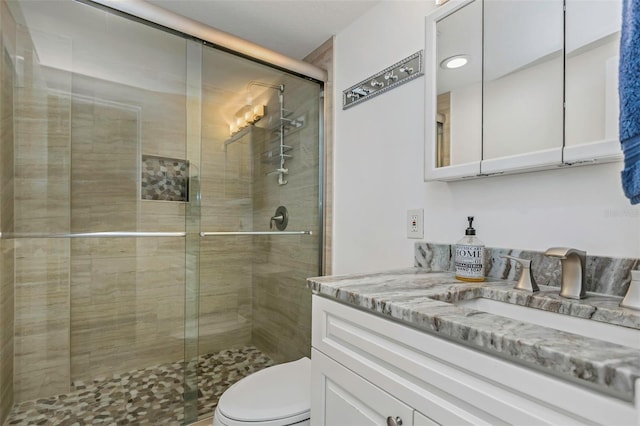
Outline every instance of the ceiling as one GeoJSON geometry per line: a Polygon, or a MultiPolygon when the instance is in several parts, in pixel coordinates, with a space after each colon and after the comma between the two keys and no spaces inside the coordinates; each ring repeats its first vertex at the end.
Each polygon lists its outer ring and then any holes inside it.
{"type": "Polygon", "coordinates": [[[302,59],[332,36],[338,33],[357,18],[380,2],[380,0],[147,0],[148,2],[186,17],[281,53],[296,59],[302,59]]]}

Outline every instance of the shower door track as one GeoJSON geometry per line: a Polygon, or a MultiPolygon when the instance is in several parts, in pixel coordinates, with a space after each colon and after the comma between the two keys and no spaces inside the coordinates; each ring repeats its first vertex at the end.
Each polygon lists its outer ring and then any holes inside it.
{"type": "Polygon", "coordinates": [[[312,231],[224,231],[220,232],[200,232],[200,237],[217,236],[240,236],[249,235],[247,236],[256,235],[313,235],[312,231]]]}

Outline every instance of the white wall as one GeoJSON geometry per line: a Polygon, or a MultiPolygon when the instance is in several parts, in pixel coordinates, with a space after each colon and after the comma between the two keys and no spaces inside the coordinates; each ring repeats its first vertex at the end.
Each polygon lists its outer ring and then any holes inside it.
{"type": "MultiPolygon", "coordinates": [[[[362,271],[373,271],[413,265],[414,240],[407,239],[405,225],[406,209],[425,208],[425,242],[453,243],[463,236],[467,215],[475,215],[479,239],[491,246],[541,250],[557,245],[574,246],[595,255],[640,257],[640,206],[631,206],[622,193],[619,176],[622,166],[618,163],[446,183],[423,182],[424,100],[424,76],[345,111],[338,105],[335,112],[335,164],[334,251],[333,270],[335,274],[362,271]]],[[[341,91],[424,47],[424,16],[434,7],[431,2],[403,1],[388,1],[380,4],[336,36],[336,70],[335,81],[336,99],[341,99],[341,91]]]]}

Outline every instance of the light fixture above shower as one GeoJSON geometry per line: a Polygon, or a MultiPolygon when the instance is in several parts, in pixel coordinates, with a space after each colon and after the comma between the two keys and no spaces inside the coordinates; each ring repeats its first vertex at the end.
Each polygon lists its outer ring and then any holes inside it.
{"type": "Polygon", "coordinates": [[[230,124],[229,127],[230,135],[233,136],[234,135],[251,124],[254,124],[260,120],[265,114],[265,106],[260,104],[254,106],[248,105],[240,109],[235,115],[235,121],[230,124]]]}

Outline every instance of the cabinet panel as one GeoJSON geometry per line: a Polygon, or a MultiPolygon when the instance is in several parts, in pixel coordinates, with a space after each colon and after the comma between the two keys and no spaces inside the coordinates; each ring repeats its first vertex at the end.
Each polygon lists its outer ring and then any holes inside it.
{"type": "Polygon", "coordinates": [[[373,426],[386,425],[388,417],[400,419],[401,426],[409,426],[413,424],[413,410],[408,406],[319,352],[312,350],[312,373],[321,384],[321,399],[325,402],[318,405],[323,408],[321,413],[314,411],[311,416],[314,425],[323,425],[332,426],[336,425],[373,426]]]}
{"type": "MultiPolygon", "coordinates": [[[[483,2],[483,58],[482,125],[482,156],[481,173],[485,173],[484,160],[517,159],[541,152],[555,152],[554,164],[558,165],[562,162],[561,151],[563,144],[563,34],[563,0],[532,1],[492,0],[483,2]]],[[[510,165],[506,161],[504,171],[510,165]]]]}
{"type": "Polygon", "coordinates": [[[417,411],[414,411],[414,426],[440,426],[440,425],[424,415],[417,411]]]}
{"type": "Polygon", "coordinates": [[[440,424],[484,424],[488,425],[511,424],[637,424],[637,413],[633,404],[595,392],[568,382],[472,349],[330,300],[314,295],[312,342],[314,347],[377,386],[440,424]]]}
{"type": "Polygon", "coordinates": [[[482,0],[464,0],[450,3],[445,8],[453,8],[456,13],[444,13],[434,17],[428,17],[426,22],[425,75],[432,77],[426,79],[425,127],[427,144],[425,151],[425,180],[455,180],[464,177],[476,176],[480,174],[482,119],[482,28],[482,0]],[[468,66],[456,69],[441,66],[459,55],[458,43],[464,44],[468,66]]]}
{"type": "Polygon", "coordinates": [[[621,158],[621,152],[618,131],[619,108],[618,87],[618,58],[620,47],[620,33],[622,10],[622,0],[566,0],[565,47],[565,60],[566,66],[565,89],[566,108],[565,113],[565,138],[564,161],[570,163],[574,162],[621,158]]]}

